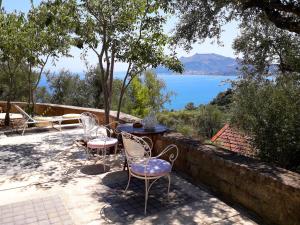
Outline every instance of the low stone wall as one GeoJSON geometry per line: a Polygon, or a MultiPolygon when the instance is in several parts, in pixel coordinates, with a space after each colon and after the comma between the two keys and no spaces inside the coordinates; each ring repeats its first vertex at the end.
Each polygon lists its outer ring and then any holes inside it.
{"type": "MultiPolygon", "coordinates": [[[[94,114],[98,117],[99,121],[101,124],[105,124],[104,110],[100,109],[90,108],[71,106],[66,105],[62,105],[43,103],[37,103],[35,106],[35,112],[37,115],[50,116],[60,116],[66,114],[72,113],[76,113],[80,114],[84,112],[90,112],[94,114]]],[[[123,122],[134,122],[139,120],[139,118],[124,113],[120,113],[120,121],[123,122]]],[[[111,122],[115,120],[117,115],[117,111],[111,111],[110,116],[110,118],[111,122]]],[[[27,103],[21,102],[12,102],[12,104],[16,104],[20,106],[20,107],[24,109],[27,105],[27,103]]],[[[0,101],[0,107],[2,107],[4,112],[5,112],[6,106],[6,102],[4,101],[0,101]]],[[[12,106],[11,112],[15,112],[18,113],[18,110],[13,107],[12,106]]]]}
{"type": "MultiPolygon", "coordinates": [[[[293,225],[300,224],[300,175],[287,170],[272,166],[247,157],[241,156],[235,153],[219,149],[213,146],[204,145],[194,140],[189,139],[178,133],[170,133],[158,138],[155,148],[161,150],[169,144],[176,144],[179,148],[179,156],[175,163],[175,170],[185,173],[195,184],[204,184],[224,198],[232,202],[236,202],[260,216],[266,223],[288,225],[293,225]]],[[[160,153],[156,149],[156,154],[160,153]]]]}

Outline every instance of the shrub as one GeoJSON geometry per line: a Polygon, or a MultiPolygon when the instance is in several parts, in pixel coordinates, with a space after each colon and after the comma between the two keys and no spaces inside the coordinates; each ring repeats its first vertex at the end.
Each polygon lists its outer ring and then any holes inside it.
{"type": "Polygon", "coordinates": [[[176,130],[186,135],[195,137],[210,138],[223,126],[226,118],[226,114],[219,110],[217,106],[209,105],[203,105],[195,110],[183,110],[179,111],[171,112],[164,111],[164,112],[158,114],[158,121],[163,124],[176,130]]]}
{"type": "Polygon", "coordinates": [[[279,79],[273,82],[269,80],[261,81],[243,81],[239,84],[234,97],[235,102],[233,109],[233,116],[232,121],[253,136],[254,145],[258,150],[259,157],[265,161],[274,162],[285,168],[292,169],[299,168],[300,162],[300,88],[298,80],[288,79],[279,79]]]}
{"type": "Polygon", "coordinates": [[[204,105],[206,106],[201,106],[197,112],[194,122],[199,134],[202,136],[210,138],[220,129],[221,129],[225,122],[225,115],[217,106],[211,105],[204,105]]]}

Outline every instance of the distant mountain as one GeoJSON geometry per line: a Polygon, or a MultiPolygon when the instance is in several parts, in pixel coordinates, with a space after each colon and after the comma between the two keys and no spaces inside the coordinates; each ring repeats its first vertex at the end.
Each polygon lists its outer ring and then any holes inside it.
{"type": "MultiPolygon", "coordinates": [[[[195,55],[188,57],[181,57],[180,60],[182,63],[184,67],[184,74],[205,75],[222,75],[226,76],[235,75],[237,74],[238,63],[237,63],[236,59],[216,54],[195,54],[195,55]]],[[[171,74],[172,72],[167,69],[163,67],[158,67],[156,70],[157,73],[167,73],[171,74]]]]}

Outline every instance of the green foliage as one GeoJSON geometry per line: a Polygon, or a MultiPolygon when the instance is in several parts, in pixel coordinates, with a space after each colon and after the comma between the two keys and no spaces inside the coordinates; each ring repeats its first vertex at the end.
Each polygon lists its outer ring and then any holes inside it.
{"type": "Polygon", "coordinates": [[[222,94],[212,101],[211,105],[219,105],[224,109],[231,108],[232,121],[254,137],[253,142],[263,160],[274,162],[286,168],[299,168],[299,151],[300,147],[299,120],[299,113],[300,47],[300,29],[299,4],[295,1],[290,0],[286,1],[222,1],[214,0],[202,1],[192,0],[190,1],[179,1],[177,7],[180,12],[180,21],[177,27],[176,39],[177,43],[183,44],[186,48],[190,48],[192,43],[199,41],[203,41],[207,38],[215,38],[219,40],[222,26],[232,20],[239,19],[241,31],[240,35],[235,41],[233,46],[237,54],[243,56],[241,62],[242,66],[240,80],[234,82],[234,96],[222,94]]]}
{"type": "Polygon", "coordinates": [[[23,75],[25,74],[19,73],[24,65],[27,54],[26,50],[26,46],[28,42],[25,25],[25,18],[23,14],[14,12],[9,14],[0,9],[0,63],[2,72],[2,76],[1,80],[4,90],[2,93],[4,97],[7,102],[6,106],[6,110],[5,125],[9,126],[10,121],[9,116],[9,112],[11,108],[11,101],[14,100],[17,95],[18,89],[19,84],[23,82],[23,75]]]}
{"type": "Polygon", "coordinates": [[[21,101],[26,101],[27,99],[28,92],[27,85],[27,81],[26,76],[24,76],[28,70],[29,69],[25,66],[21,66],[15,70],[14,75],[14,81],[11,88],[11,90],[9,86],[10,82],[10,76],[8,76],[2,68],[0,63],[0,99],[5,101],[10,93],[11,95],[11,101],[16,101],[14,100],[21,101]]]}
{"type": "Polygon", "coordinates": [[[100,78],[104,97],[104,101],[105,117],[107,124],[109,121],[109,112],[111,108],[113,95],[114,65],[115,61],[128,63],[128,70],[121,88],[120,96],[117,110],[119,115],[122,100],[126,89],[129,85],[134,77],[141,75],[147,69],[151,67],[155,68],[160,65],[163,65],[178,72],[182,72],[182,67],[180,62],[175,56],[174,50],[171,54],[165,54],[164,47],[168,45],[171,41],[168,35],[163,32],[163,26],[166,21],[170,3],[168,1],[140,0],[110,0],[106,1],[90,0],[81,0],[81,4],[78,6],[79,10],[77,25],[75,32],[77,36],[75,45],[81,48],[92,49],[97,56],[101,74],[100,78]]]}
{"type": "MultiPolygon", "coordinates": [[[[3,10],[0,11],[0,63],[7,79],[3,79],[6,87],[7,113],[10,109],[10,103],[16,96],[15,92],[20,92],[17,89],[17,83],[23,83],[26,78],[26,83],[22,84],[27,87],[27,102],[34,105],[34,94],[39,82],[45,66],[50,58],[55,59],[59,54],[66,55],[69,49],[72,38],[70,34],[70,29],[74,16],[73,9],[66,5],[68,1],[49,1],[40,4],[37,8],[32,8],[27,15],[16,12],[8,13],[3,10]]],[[[6,121],[6,126],[10,122],[7,116],[6,121]]],[[[30,113],[33,113],[33,105],[31,108],[30,113]]]]}
{"type": "MultiPolygon", "coordinates": [[[[278,69],[281,73],[290,72],[300,72],[300,37],[289,32],[279,29],[267,21],[256,18],[245,21],[241,25],[241,36],[236,39],[233,46],[237,54],[243,54],[243,58],[241,62],[244,66],[244,70],[242,71],[247,77],[251,76],[268,76],[276,74],[278,69]]],[[[260,79],[259,77],[253,79],[260,79]]]]}
{"type": "MultiPolygon", "coordinates": [[[[132,81],[126,92],[124,97],[122,111],[142,118],[146,116],[151,111],[155,111],[157,112],[163,109],[165,103],[169,101],[173,93],[171,92],[164,93],[165,84],[162,80],[158,79],[156,74],[151,71],[146,71],[141,78],[135,77],[132,81]]],[[[116,81],[116,85],[120,86],[122,81],[116,81]]]]}
{"type": "Polygon", "coordinates": [[[208,0],[204,1],[194,0],[178,0],[176,5],[179,12],[179,23],[176,28],[176,41],[187,48],[191,48],[191,44],[198,41],[203,41],[208,38],[217,38],[219,41],[222,31],[222,26],[231,21],[237,20],[240,21],[248,21],[252,18],[257,18],[265,20],[263,21],[268,21],[279,29],[289,31],[299,35],[300,33],[300,18],[299,13],[300,7],[297,1],[292,0],[264,1],[266,0],[256,1],[232,0],[219,1],[221,0],[208,0]]]}
{"type": "MultiPolygon", "coordinates": [[[[47,76],[50,89],[50,93],[45,90],[45,88],[39,88],[36,97],[39,102],[49,102],[57,104],[62,104],[89,107],[96,107],[103,103],[103,94],[99,85],[100,80],[99,77],[100,69],[96,67],[94,68],[90,68],[87,72],[84,79],[80,79],[78,75],[70,73],[69,71],[62,71],[58,74],[54,74],[48,73],[47,76]]],[[[142,117],[146,116],[151,110],[158,111],[162,110],[164,105],[169,99],[172,93],[163,93],[164,91],[165,85],[163,81],[158,79],[156,75],[151,71],[147,71],[141,78],[135,78],[130,85],[124,97],[123,106],[123,112],[142,117]]],[[[122,80],[116,79],[113,84],[112,108],[116,109],[118,105],[118,99],[120,92],[120,88],[122,85],[122,80]]]]}
{"type": "Polygon", "coordinates": [[[26,45],[28,40],[26,31],[25,22],[25,18],[24,14],[14,12],[9,14],[2,11],[0,11],[0,41],[1,39],[0,46],[0,60],[3,64],[2,65],[2,69],[7,73],[13,73],[16,68],[21,65],[24,60],[26,56],[26,45]]]}
{"type": "Polygon", "coordinates": [[[60,71],[58,75],[52,74],[47,73],[47,77],[49,84],[50,90],[52,93],[51,99],[51,103],[68,105],[81,106],[88,106],[89,100],[89,93],[86,91],[88,90],[84,80],[81,80],[79,76],[71,73],[68,71],[62,71],[64,70],[60,71]]]}
{"type": "Polygon", "coordinates": [[[296,169],[300,164],[299,158],[300,154],[300,138],[299,126],[300,122],[299,111],[300,107],[299,100],[300,88],[299,84],[300,78],[300,37],[289,32],[279,29],[267,21],[257,18],[250,19],[241,24],[242,32],[240,37],[235,40],[234,47],[236,52],[244,56],[242,62],[244,66],[241,75],[241,81],[235,82],[235,88],[234,103],[232,109],[233,122],[253,136],[253,143],[258,150],[260,158],[266,161],[273,162],[283,167],[290,169],[296,169]]]}
{"type": "Polygon", "coordinates": [[[186,104],[185,109],[188,110],[195,110],[197,108],[194,104],[193,102],[190,102],[186,104]]]}
{"type": "Polygon", "coordinates": [[[285,78],[280,78],[273,82],[268,80],[260,81],[243,81],[239,83],[234,97],[235,103],[233,108],[234,112],[233,122],[253,136],[255,146],[259,151],[259,156],[264,160],[276,163],[286,168],[293,169],[299,167],[300,163],[300,99],[299,101],[300,92],[299,79],[294,80],[285,78]]]}
{"type": "Polygon", "coordinates": [[[46,87],[38,87],[36,91],[35,96],[36,102],[41,103],[50,103],[51,101],[51,95],[48,91],[46,87]]]}
{"type": "Polygon", "coordinates": [[[164,111],[158,114],[158,120],[162,123],[174,129],[187,135],[195,137],[210,138],[223,126],[226,120],[227,115],[223,112],[216,106],[210,105],[201,105],[200,107],[194,110],[183,110],[179,111],[171,112],[164,111]]]}
{"type": "Polygon", "coordinates": [[[216,106],[211,105],[207,105],[205,106],[201,106],[199,109],[199,113],[197,114],[194,122],[196,127],[198,128],[198,133],[203,136],[205,136],[210,138],[220,129],[221,129],[225,122],[225,117],[223,112],[216,106]]]}
{"type": "Polygon", "coordinates": [[[100,79],[101,73],[100,69],[97,65],[96,67],[93,67],[89,68],[85,75],[86,92],[89,93],[90,96],[88,105],[91,107],[98,108],[103,108],[103,100],[102,91],[103,93],[101,82],[101,77],[100,79]]]}
{"type": "Polygon", "coordinates": [[[171,112],[167,111],[161,111],[163,112],[157,114],[157,118],[159,122],[171,128],[188,136],[190,136],[194,137],[198,136],[197,130],[195,129],[194,124],[195,116],[197,113],[196,111],[182,110],[180,111],[175,111],[171,112]]]}
{"type": "Polygon", "coordinates": [[[224,110],[229,110],[232,103],[233,93],[232,89],[227,89],[226,91],[222,92],[220,92],[209,104],[211,105],[215,105],[219,107],[219,109],[224,110]]]}
{"type": "MultiPolygon", "coordinates": [[[[24,25],[25,23],[25,19],[24,15],[16,12],[8,14],[1,10],[0,13],[0,56],[1,74],[0,76],[2,89],[2,98],[7,101],[7,113],[11,108],[10,102],[15,99],[19,96],[20,90],[24,84],[24,73],[21,73],[21,71],[24,67],[25,61],[27,54],[26,50],[27,38],[26,29],[24,25]]],[[[7,125],[9,125],[9,119],[7,116],[5,123],[7,125]]]]}

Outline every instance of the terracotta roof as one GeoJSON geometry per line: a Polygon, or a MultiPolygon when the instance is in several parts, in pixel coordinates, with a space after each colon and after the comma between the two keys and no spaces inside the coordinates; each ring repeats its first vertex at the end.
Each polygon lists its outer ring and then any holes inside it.
{"type": "Polygon", "coordinates": [[[226,125],[215,134],[211,139],[212,142],[217,145],[225,149],[232,151],[237,152],[243,155],[252,156],[254,156],[256,152],[252,146],[251,145],[251,138],[243,133],[237,129],[232,127],[228,124],[224,124],[226,125]]]}

